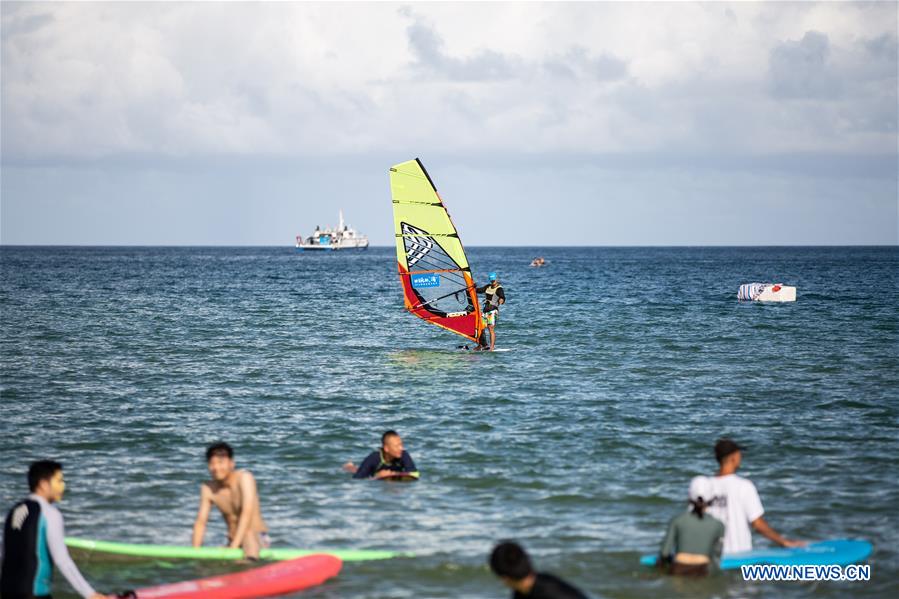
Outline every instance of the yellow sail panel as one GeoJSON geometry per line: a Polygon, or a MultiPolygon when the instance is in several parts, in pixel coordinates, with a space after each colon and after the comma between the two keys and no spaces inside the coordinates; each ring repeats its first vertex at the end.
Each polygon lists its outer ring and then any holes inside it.
{"type": "Polygon", "coordinates": [[[390,178],[393,207],[398,269],[403,288],[405,308],[413,314],[431,323],[477,341],[483,328],[476,292],[465,253],[456,229],[428,174],[419,160],[415,159],[390,167],[390,178]]]}

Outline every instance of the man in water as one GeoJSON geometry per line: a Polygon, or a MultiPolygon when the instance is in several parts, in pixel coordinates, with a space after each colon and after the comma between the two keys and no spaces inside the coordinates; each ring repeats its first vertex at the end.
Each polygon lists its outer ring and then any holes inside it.
{"type": "Polygon", "coordinates": [[[226,443],[220,442],[209,446],[206,451],[207,466],[213,480],[202,482],[200,490],[200,504],[193,530],[192,545],[199,548],[202,544],[209,515],[213,505],[219,509],[225,521],[228,531],[228,548],[242,548],[247,559],[258,560],[260,549],[269,547],[268,529],[262,517],[256,482],[252,474],[246,470],[236,470],[233,455],[233,449],[226,443]]]}
{"type": "Polygon", "coordinates": [[[667,565],[669,574],[687,576],[706,576],[712,564],[717,565],[722,549],[722,541],[725,530],[724,524],[719,520],[706,514],[714,495],[710,479],[705,476],[696,476],[691,482],[688,496],[692,509],[688,512],[682,512],[671,521],[661,549],[661,565],[667,565]]]}
{"type": "Polygon", "coordinates": [[[72,587],[85,599],[103,599],[107,596],[95,592],[83,577],[72,560],[65,545],[64,520],[58,509],[52,504],[61,501],[65,490],[62,466],[59,462],[45,460],[32,463],[28,472],[29,496],[12,507],[7,516],[4,527],[2,569],[0,573],[0,595],[5,599],[50,598],[53,567],[58,568],[72,587]]]}
{"type": "MultiPolygon", "coordinates": [[[[490,337],[490,342],[489,349],[492,351],[495,347],[495,325],[498,314],[499,306],[505,303],[505,298],[504,289],[497,279],[497,274],[491,271],[488,276],[489,284],[477,288],[477,293],[484,293],[485,297],[483,312],[483,320],[489,331],[490,337]]],[[[485,340],[483,338],[479,343],[479,349],[487,349],[485,340]]]]}
{"type": "Polygon", "coordinates": [[[751,481],[735,474],[741,463],[743,447],[729,439],[720,439],[714,448],[719,470],[716,476],[710,478],[713,497],[706,513],[725,523],[723,554],[747,551],[752,550],[752,536],[750,527],[772,541],[784,547],[798,547],[806,545],[804,541],[791,540],[783,537],[767,524],[763,518],[764,510],[755,486],[751,481]]]}
{"type": "Polygon", "coordinates": [[[512,599],[587,599],[586,595],[578,589],[557,577],[553,575],[544,573],[537,573],[533,568],[530,560],[526,552],[519,544],[511,541],[505,541],[498,544],[491,553],[489,560],[490,567],[496,576],[500,577],[505,585],[513,590],[512,599]]]}
{"type": "Polygon", "coordinates": [[[343,466],[344,470],[353,474],[353,478],[358,479],[410,478],[418,479],[420,475],[409,453],[404,450],[402,439],[395,431],[389,430],[383,433],[381,441],[382,445],[380,451],[373,451],[362,463],[358,468],[350,461],[343,466]]]}

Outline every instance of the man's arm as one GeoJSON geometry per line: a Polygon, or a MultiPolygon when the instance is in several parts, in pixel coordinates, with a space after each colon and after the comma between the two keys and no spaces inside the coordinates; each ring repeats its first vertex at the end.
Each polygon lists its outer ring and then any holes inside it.
{"type": "Polygon", "coordinates": [[[48,546],[54,565],[63,575],[72,587],[85,599],[94,599],[106,597],[96,592],[84,578],[71,558],[64,541],[65,536],[62,515],[53,507],[46,513],[42,511],[47,523],[46,535],[48,546]]]}
{"type": "Polygon", "coordinates": [[[200,502],[198,511],[193,528],[192,543],[193,547],[200,547],[202,544],[206,526],[212,505],[212,500],[211,491],[206,484],[201,484],[200,502]]]}
{"type": "Polygon", "coordinates": [[[504,289],[500,286],[497,290],[497,295],[499,300],[499,304],[501,305],[505,303],[505,298],[504,289]]]}
{"type": "Polygon", "coordinates": [[[417,468],[410,454],[406,451],[404,451],[401,458],[403,468],[403,472],[414,478],[419,478],[419,473],[417,468]]]}
{"type": "Polygon", "coordinates": [[[364,479],[374,476],[377,466],[380,460],[378,452],[374,452],[368,455],[356,471],[353,476],[354,479],[364,479]]]}
{"type": "Polygon", "coordinates": [[[767,523],[763,518],[764,510],[755,485],[750,481],[745,481],[748,485],[743,497],[745,511],[752,526],[756,531],[772,541],[784,547],[795,547],[807,545],[805,542],[786,539],[780,535],[772,528],[767,523]]]}
{"type": "Polygon", "coordinates": [[[763,517],[758,517],[750,523],[755,530],[770,540],[784,547],[801,547],[807,545],[807,543],[803,541],[787,539],[779,534],[765,521],[763,517]]]}
{"type": "Polygon", "coordinates": [[[237,528],[233,539],[231,540],[230,547],[235,548],[240,548],[249,528],[254,514],[259,512],[257,486],[253,475],[248,471],[243,471],[240,478],[239,485],[241,491],[242,505],[237,528]]]}
{"type": "Polygon", "coordinates": [[[489,285],[484,285],[482,286],[475,286],[476,293],[483,293],[489,285]]]}

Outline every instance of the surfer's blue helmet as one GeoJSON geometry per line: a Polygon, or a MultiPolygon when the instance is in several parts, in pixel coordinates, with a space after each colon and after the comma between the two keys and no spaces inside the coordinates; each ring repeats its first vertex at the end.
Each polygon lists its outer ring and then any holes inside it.
{"type": "Polygon", "coordinates": [[[488,280],[490,281],[494,281],[497,279],[497,275],[496,272],[490,272],[488,275],[488,280]]]}

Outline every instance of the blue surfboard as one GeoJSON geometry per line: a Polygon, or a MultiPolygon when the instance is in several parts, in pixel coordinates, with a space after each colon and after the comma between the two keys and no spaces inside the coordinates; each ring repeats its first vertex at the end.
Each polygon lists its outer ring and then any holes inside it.
{"type": "MultiPolygon", "coordinates": [[[[863,540],[836,539],[809,544],[805,547],[795,548],[779,548],[756,550],[747,552],[728,554],[722,557],[720,566],[722,570],[735,569],[745,565],[763,564],[768,565],[837,565],[842,566],[864,561],[872,551],[872,544],[863,540]]],[[[658,561],[658,555],[644,555],[639,559],[642,566],[655,566],[658,561]]]]}

